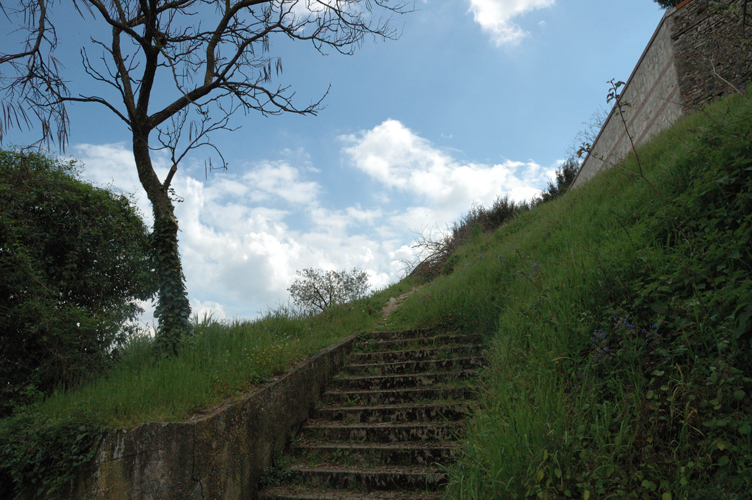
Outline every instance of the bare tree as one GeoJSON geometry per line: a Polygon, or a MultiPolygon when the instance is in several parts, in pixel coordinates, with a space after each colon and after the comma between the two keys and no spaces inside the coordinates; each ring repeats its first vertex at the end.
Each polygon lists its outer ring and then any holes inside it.
{"type": "Polygon", "coordinates": [[[602,128],[608,117],[608,113],[600,107],[591,115],[588,121],[582,123],[584,128],[577,133],[574,138],[571,145],[567,148],[566,153],[569,158],[581,158],[583,153],[589,151],[595,143],[602,128]]]}
{"type": "Polygon", "coordinates": [[[285,113],[316,114],[326,93],[317,101],[300,108],[294,101],[294,91],[272,82],[282,71],[281,57],[271,55],[272,36],[310,42],[317,51],[352,54],[369,35],[382,39],[395,39],[399,35],[391,23],[392,15],[407,12],[408,6],[399,0],[193,0],[75,0],[55,5],[55,0],[20,0],[16,9],[0,6],[4,14],[28,34],[22,48],[13,54],[0,54],[0,69],[10,70],[7,75],[0,72],[0,86],[6,98],[1,103],[0,137],[9,128],[41,122],[41,145],[56,142],[63,148],[68,139],[69,121],[65,106],[70,103],[94,103],[108,108],[132,132],[132,146],[139,178],[153,207],[154,223],[153,237],[157,271],[161,283],[155,315],[159,320],[158,344],[168,352],[176,352],[181,337],[189,332],[190,311],[178,249],[178,229],[170,187],[181,160],[193,149],[212,146],[209,135],[216,130],[230,130],[229,119],[237,111],[256,111],[268,116],[285,113]],[[76,10],[81,16],[112,32],[108,39],[90,39],[99,52],[93,59],[84,46],[80,49],[82,65],[87,74],[111,93],[98,95],[76,94],[67,87],[54,53],[58,40],[53,21],[53,7],[76,10]],[[153,168],[151,155],[153,150],[168,150],[173,165],[164,179],[160,179],[153,168]],[[159,87],[159,100],[153,95],[159,87]]]}

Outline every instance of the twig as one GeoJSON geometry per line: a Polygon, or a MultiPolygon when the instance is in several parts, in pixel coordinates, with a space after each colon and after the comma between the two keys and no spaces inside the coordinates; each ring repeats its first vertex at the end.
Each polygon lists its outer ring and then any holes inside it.
{"type": "Polygon", "coordinates": [[[713,58],[709,58],[709,60],[711,67],[713,75],[725,83],[733,89],[739,94],[743,93],[735,86],[730,82],[721,76],[716,70],[714,63],[713,58]]]}

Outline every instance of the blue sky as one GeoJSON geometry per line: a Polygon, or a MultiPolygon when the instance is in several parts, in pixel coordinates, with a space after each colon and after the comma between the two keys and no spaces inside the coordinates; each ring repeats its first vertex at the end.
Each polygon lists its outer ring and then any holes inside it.
{"type": "MultiPolygon", "coordinates": [[[[415,11],[393,20],[403,33],[398,41],[367,42],[352,56],[321,56],[305,43],[271,39],[271,52],[281,57],[284,71],[277,82],[291,85],[301,106],[319,99],[331,84],[324,108],[316,117],[239,115],[234,122],[240,130],[214,134],[213,140],[229,162],[229,171],[205,174],[204,163],[211,151],[199,151],[183,163],[172,185],[185,200],[177,206],[181,248],[191,305],[199,315],[210,309],[219,317],[250,317],[286,301],[296,271],[307,267],[343,269],[355,266],[367,270],[375,287],[381,287],[402,277],[404,259],[413,259],[415,232],[442,229],[477,203],[490,203],[498,194],[527,199],[543,188],[583,125],[599,107],[604,110],[608,79],[626,80],[663,14],[654,0],[418,0],[415,11]]],[[[149,220],[149,204],[137,180],[126,127],[103,108],[86,104],[69,107],[72,125],[68,153],[85,163],[84,176],[99,185],[110,185],[132,194],[149,220]]],[[[77,18],[66,1],[55,6],[64,21],[57,24],[61,47],[59,54],[73,91],[92,92],[97,90],[81,71],[78,50],[94,26],[77,18]]],[[[11,131],[4,144],[23,144],[30,135],[11,131]]],[[[12,51],[13,36],[5,35],[0,52],[12,51]]],[[[168,159],[156,155],[156,162],[164,177],[168,159]]]]}

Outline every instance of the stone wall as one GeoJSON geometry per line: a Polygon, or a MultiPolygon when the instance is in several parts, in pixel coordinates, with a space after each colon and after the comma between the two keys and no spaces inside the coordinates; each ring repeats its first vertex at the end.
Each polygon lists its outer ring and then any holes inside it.
{"type": "Polygon", "coordinates": [[[252,393],[240,401],[226,404],[184,422],[142,424],[133,429],[110,432],[104,439],[89,470],[82,474],[76,489],[76,498],[91,500],[95,499],[124,500],[250,499],[254,497],[262,472],[283,449],[291,436],[308,417],[323,388],[344,361],[356,336],[350,336],[338,344],[325,348],[318,354],[294,367],[288,374],[252,393]]]}
{"type": "Polygon", "coordinates": [[[690,111],[722,95],[737,91],[748,82],[752,75],[752,3],[749,7],[745,41],[741,33],[741,1],[723,2],[704,0],[693,0],[684,4],[673,16],[672,36],[682,104],[685,111],[690,111]]]}
{"type": "MultiPolygon", "coordinates": [[[[608,169],[632,151],[632,143],[637,147],[675,122],[684,114],[721,95],[736,91],[752,77],[752,45],[742,40],[740,15],[742,0],[686,0],[677,7],[666,12],[622,91],[622,102],[631,105],[624,108],[623,119],[613,108],[573,183],[575,187],[582,185],[603,169],[608,169]]],[[[752,25],[746,36],[752,36],[752,25]]]]}

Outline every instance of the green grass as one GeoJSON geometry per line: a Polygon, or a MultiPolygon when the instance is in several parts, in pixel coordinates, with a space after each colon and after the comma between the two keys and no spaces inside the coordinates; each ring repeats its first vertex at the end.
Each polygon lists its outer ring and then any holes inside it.
{"type": "Polygon", "coordinates": [[[521,215],[492,234],[486,234],[458,249],[453,273],[438,278],[408,299],[392,320],[404,327],[440,325],[484,333],[489,348],[481,410],[472,417],[462,459],[453,469],[447,497],[469,499],[512,498],[749,498],[752,493],[752,320],[752,103],[747,96],[733,96],[691,115],[638,150],[646,178],[640,177],[635,155],[563,197],[521,215]]]}
{"type": "Polygon", "coordinates": [[[135,338],[126,346],[124,356],[106,376],[74,390],[57,392],[35,410],[46,418],[60,418],[72,414],[80,414],[100,422],[107,428],[124,428],[148,421],[178,421],[188,418],[195,412],[247,394],[253,387],[287,371],[292,365],[353,333],[372,329],[380,317],[380,309],[390,296],[391,291],[382,291],[369,298],[336,308],[315,317],[307,317],[282,308],[268,313],[260,319],[249,321],[217,321],[207,318],[194,324],[195,335],[187,341],[178,356],[165,359],[154,359],[151,338],[145,337],[135,338]]]}

